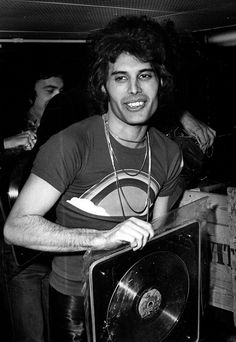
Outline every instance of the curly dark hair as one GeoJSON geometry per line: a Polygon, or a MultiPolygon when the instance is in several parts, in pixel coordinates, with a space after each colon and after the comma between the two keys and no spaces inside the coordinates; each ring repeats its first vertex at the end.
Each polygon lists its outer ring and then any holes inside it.
{"type": "Polygon", "coordinates": [[[106,94],[102,92],[102,88],[105,84],[108,76],[109,62],[114,63],[120,54],[125,52],[131,54],[141,61],[150,63],[159,78],[162,79],[159,95],[159,100],[165,92],[171,90],[173,86],[172,76],[167,70],[165,66],[166,55],[165,42],[166,38],[165,33],[160,24],[147,16],[121,16],[113,20],[103,29],[91,38],[91,49],[92,61],[90,65],[90,73],[88,86],[91,99],[98,104],[102,112],[106,111],[108,99],[106,94]]]}

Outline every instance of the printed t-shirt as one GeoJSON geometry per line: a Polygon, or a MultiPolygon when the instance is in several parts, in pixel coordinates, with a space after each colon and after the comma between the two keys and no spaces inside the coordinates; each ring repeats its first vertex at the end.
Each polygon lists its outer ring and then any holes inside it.
{"type": "MultiPolygon", "coordinates": [[[[52,137],[41,147],[33,165],[32,172],[46,181],[62,193],[56,207],[56,223],[69,228],[110,229],[123,220],[121,206],[117,190],[117,184],[122,191],[121,199],[126,217],[135,216],[145,220],[147,212],[145,205],[147,195],[149,158],[146,152],[146,148],[134,149],[122,145],[110,135],[110,139],[117,160],[115,164],[116,172],[114,172],[105,135],[103,121],[101,116],[93,116],[70,126],[52,137]],[[79,208],[73,206],[74,201],[79,204],[79,208]]],[[[182,159],[181,152],[176,144],[155,128],[149,128],[151,151],[151,173],[150,192],[151,208],[157,196],[167,196],[172,194],[176,186],[181,169],[182,159]]],[[[79,295],[83,276],[81,272],[83,261],[83,252],[58,255],[54,257],[50,282],[55,289],[65,294],[74,295],[79,295]]]]}

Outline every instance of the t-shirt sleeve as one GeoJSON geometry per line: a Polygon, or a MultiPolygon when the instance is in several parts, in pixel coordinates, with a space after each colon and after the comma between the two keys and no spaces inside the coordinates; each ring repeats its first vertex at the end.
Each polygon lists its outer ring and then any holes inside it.
{"type": "Polygon", "coordinates": [[[170,163],[167,171],[167,175],[166,182],[164,183],[162,188],[159,194],[159,196],[168,196],[172,195],[176,188],[179,180],[179,176],[182,170],[183,166],[183,159],[182,154],[178,146],[175,144],[176,145],[172,152],[169,156],[170,163]]]}
{"type": "Polygon", "coordinates": [[[77,171],[78,173],[81,167],[82,153],[80,148],[80,144],[74,138],[73,134],[70,134],[70,131],[66,130],[60,132],[49,139],[46,143],[42,145],[37,154],[33,164],[31,172],[46,181],[55,188],[62,193],[69,185],[73,180],[77,171]]]}

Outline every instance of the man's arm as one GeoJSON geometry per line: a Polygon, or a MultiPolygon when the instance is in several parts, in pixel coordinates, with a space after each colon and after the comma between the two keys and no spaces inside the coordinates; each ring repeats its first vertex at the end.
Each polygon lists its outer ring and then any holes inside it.
{"type": "Polygon", "coordinates": [[[23,188],[12,209],[8,217],[4,227],[4,236],[7,242],[29,248],[43,251],[54,252],[71,252],[82,251],[92,247],[96,249],[111,249],[119,246],[125,243],[129,243],[134,250],[142,248],[146,243],[154,234],[151,224],[143,221],[137,218],[130,218],[119,224],[109,231],[100,231],[81,227],[71,229],[54,223],[44,218],[44,216],[52,207],[62,194],[48,183],[34,174],[31,174],[23,188]]]}
{"type": "Polygon", "coordinates": [[[163,197],[158,197],[156,201],[154,206],[152,224],[153,224],[153,228],[155,232],[157,231],[158,233],[159,228],[164,226],[166,220],[166,216],[167,212],[171,209],[171,202],[172,204],[171,196],[165,196],[163,197]],[[156,221],[159,223],[155,223],[156,218],[157,219],[160,219],[156,221]]]}
{"type": "Polygon", "coordinates": [[[153,220],[154,220],[164,215],[169,211],[170,207],[170,196],[166,196],[162,197],[158,197],[155,202],[153,212],[153,220]]]}

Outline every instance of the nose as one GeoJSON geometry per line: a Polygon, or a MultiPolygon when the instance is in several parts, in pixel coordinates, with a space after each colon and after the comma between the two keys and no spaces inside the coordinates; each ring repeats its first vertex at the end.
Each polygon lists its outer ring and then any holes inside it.
{"type": "Polygon", "coordinates": [[[138,80],[136,79],[132,80],[131,78],[129,86],[129,90],[130,94],[136,94],[142,92],[142,90],[138,80]]]}
{"type": "Polygon", "coordinates": [[[60,89],[55,89],[53,95],[54,96],[60,93],[60,89]]]}

